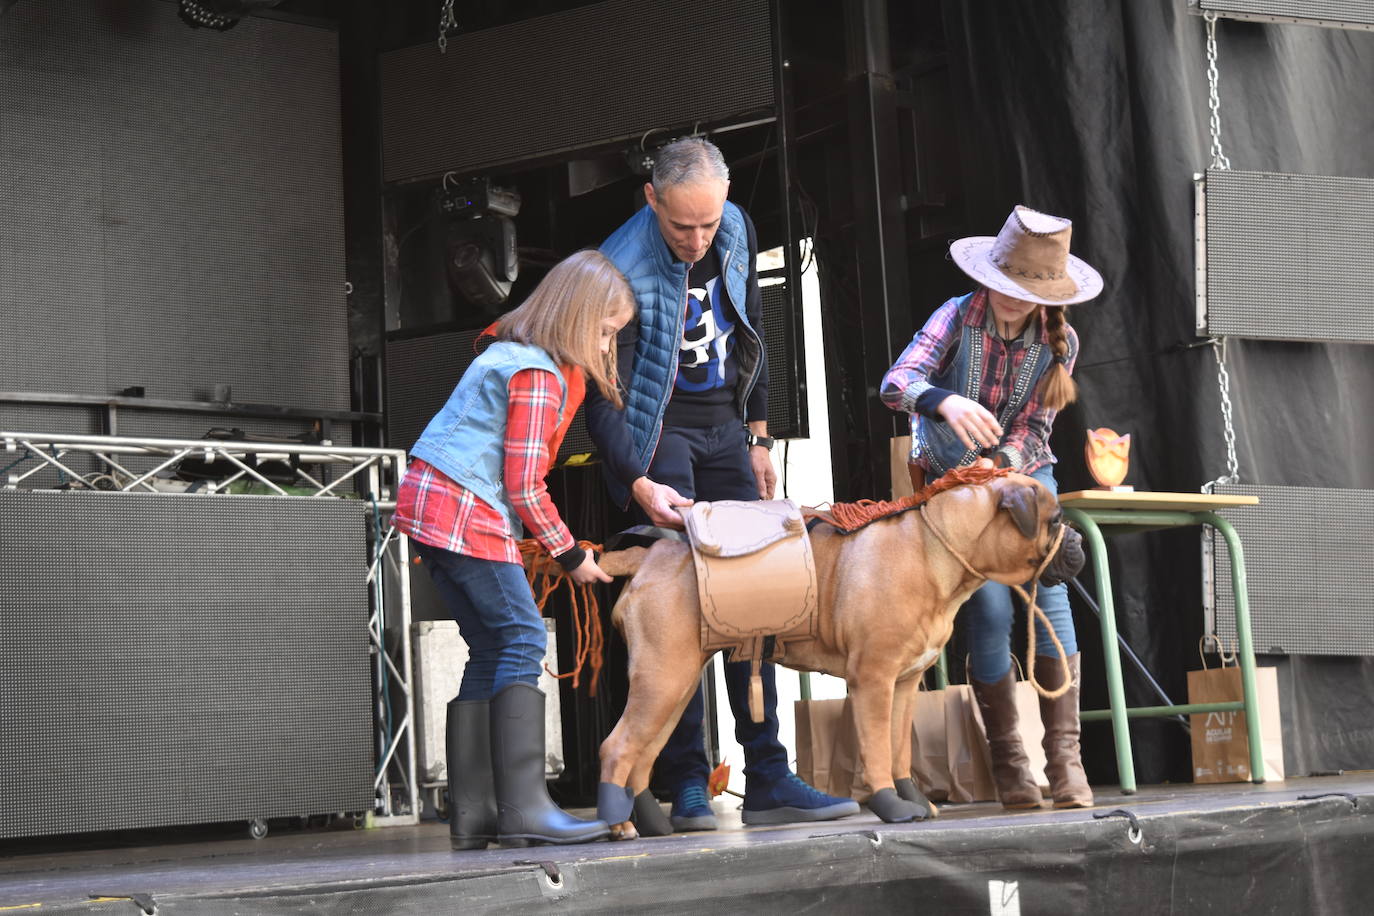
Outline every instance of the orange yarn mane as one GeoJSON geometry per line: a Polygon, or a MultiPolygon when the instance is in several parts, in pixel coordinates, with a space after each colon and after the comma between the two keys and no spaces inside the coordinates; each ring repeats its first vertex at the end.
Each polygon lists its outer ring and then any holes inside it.
{"type": "Polygon", "coordinates": [[[938,493],[963,485],[982,484],[1011,473],[1011,468],[962,467],[951,470],[926,486],[920,492],[895,500],[862,500],[850,503],[835,503],[827,510],[815,508],[803,508],[803,516],[821,519],[845,533],[851,533],[877,520],[917,508],[938,493]]]}
{"type": "MultiPolygon", "coordinates": [[[[604,636],[597,599],[592,586],[576,584],[535,539],[523,539],[518,542],[527,577],[538,609],[542,612],[552,594],[562,585],[566,585],[577,643],[573,670],[562,674],[556,674],[544,667],[551,676],[559,679],[572,678],[573,688],[578,688],[583,668],[590,665],[591,673],[588,694],[595,697],[604,657],[604,636]]],[[[600,553],[603,546],[579,540],[578,545],[590,553],[600,553]]]]}

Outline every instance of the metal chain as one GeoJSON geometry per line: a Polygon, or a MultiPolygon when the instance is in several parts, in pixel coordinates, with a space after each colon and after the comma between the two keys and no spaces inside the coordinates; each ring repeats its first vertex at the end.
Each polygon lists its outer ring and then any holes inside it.
{"type": "Polygon", "coordinates": [[[1223,154],[1220,131],[1218,81],[1216,28],[1217,16],[1216,11],[1206,11],[1204,15],[1207,31],[1206,51],[1208,62],[1207,74],[1209,85],[1210,128],[1211,134],[1211,169],[1230,170],[1230,159],[1223,154]]]}
{"type": "Polygon", "coordinates": [[[1227,456],[1227,474],[1208,483],[1204,489],[1208,492],[1217,484],[1237,483],[1239,479],[1235,428],[1234,430],[1232,406],[1229,391],[1229,374],[1225,366],[1224,355],[1226,338],[1211,340],[1218,367],[1218,380],[1227,456]]]}
{"type": "Polygon", "coordinates": [[[438,46],[441,53],[445,53],[448,41],[447,33],[456,27],[456,20],[454,10],[454,0],[443,0],[443,3],[439,25],[438,46]]]}

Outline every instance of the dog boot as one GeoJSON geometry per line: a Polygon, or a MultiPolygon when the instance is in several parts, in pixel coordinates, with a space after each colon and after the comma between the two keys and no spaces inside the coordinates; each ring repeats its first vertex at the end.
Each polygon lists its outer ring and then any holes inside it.
{"type": "Polygon", "coordinates": [[[446,754],[448,781],[451,847],[455,850],[483,849],[497,840],[497,809],[494,792],[491,755],[489,701],[460,701],[455,699],[447,704],[446,739],[446,754]]]}
{"type": "Polygon", "coordinates": [[[563,811],[549,797],[545,780],[545,694],[535,686],[517,681],[505,687],[490,700],[490,719],[493,775],[498,812],[497,826],[499,842],[504,846],[526,846],[534,844],[573,844],[599,840],[609,835],[606,821],[579,819],[563,811]]]}
{"type": "Polygon", "coordinates": [[[777,780],[765,781],[752,777],[747,777],[742,819],[746,825],[763,825],[830,820],[859,813],[860,807],[857,801],[825,794],[810,786],[789,770],[777,780]]]}
{"type": "MultiPolygon", "coordinates": [[[[1050,784],[1054,808],[1070,808],[1091,807],[1095,802],[1081,760],[1079,703],[1080,655],[1076,653],[1068,657],[1071,680],[1070,690],[1053,700],[1040,697],[1040,711],[1045,730],[1043,745],[1047,756],[1046,773],[1050,784]]],[[[1035,663],[1036,680],[1048,690],[1056,689],[1063,683],[1063,672],[1060,660],[1053,656],[1037,656],[1035,663]]]]}
{"type": "Polygon", "coordinates": [[[664,813],[660,804],[650,790],[646,789],[635,796],[631,820],[640,836],[645,837],[666,836],[674,833],[674,825],[664,813]]]}
{"type": "Polygon", "coordinates": [[[675,794],[670,817],[673,830],[684,832],[716,830],[718,826],[714,811],[711,807],[705,783],[690,782],[680,786],[675,794]]]}
{"type": "Polygon", "coordinates": [[[1018,716],[1014,694],[1016,681],[1010,670],[1005,677],[993,684],[983,684],[975,678],[970,679],[984,723],[991,753],[993,775],[999,799],[1006,809],[1031,809],[1040,807],[1043,800],[1041,792],[1031,772],[1028,759],[1018,731],[1018,716]]]}

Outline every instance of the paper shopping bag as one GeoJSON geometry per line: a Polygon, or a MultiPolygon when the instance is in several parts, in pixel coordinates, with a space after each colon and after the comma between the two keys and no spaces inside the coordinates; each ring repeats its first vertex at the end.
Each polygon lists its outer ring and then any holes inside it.
{"type": "Polygon", "coordinates": [[[1014,697],[1018,715],[1018,724],[1017,731],[1021,739],[1022,745],[1029,762],[1029,768],[1038,786],[1048,793],[1050,787],[1045,772],[1047,760],[1043,744],[1044,728],[1040,710],[1040,698],[1031,682],[1027,680],[1020,680],[1015,683],[1014,697]]]}
{"type": "MultiPolygon", "coordinates": [[[[1246,713],[1239,711],[1190,715],[1194,779],[1196,783],[1242,782],[1251,780],[1246,713]]],[[[1272,667],[1256,668],[1256,685],[1265,781],[1283,780],[1285,775],[1283,759],[1281,722],[1276,669],[1272,667]]],[[[1187,672],[1188,703],[1207,703],[1243,700],[1240,668],[1232,666],[1187,672]]]]}
{"type": "Polygon", "coordinates": [[[843,706],[837,730],[837,738],[832,753],[828,790],[829,794],[865,801],[873,794],[867,780],[853,710],[852,700],[847,697],[843,701],[843,706]]]}
{"type": "Polygon", "coordinates": [[[915,695],[911,727],[912,737],[911,777],[921,792],[932,801],[941,802],[950,800],[950,779],[945,717],[946,691],[919,689],[915,695]]]}
{"type": "Polygon", "coordinates": [[[990,754],[981,717],[970,685],[951,685],[942,692],[946,694],[945,714],[948,766],[950,781],[949,800],[953,802],[987,801],[996,799],[996,790],[992,779],[990,754]]]}
{"type": "Polygon", "coordinates": [[[805,782],[823,791],[830,782],[834,748],[841,738],[846,707],[846,699],[799,700],[794,702],[794,712],[796,733],[797,773],[805,782]]]}
{"type": "Polygon", "coordinates": [[[911,445],[911,435],[892,437],[890,441],[890,473],[891,499],[896,500],[914,493],[912,477],[909,467],[911,445]]]}

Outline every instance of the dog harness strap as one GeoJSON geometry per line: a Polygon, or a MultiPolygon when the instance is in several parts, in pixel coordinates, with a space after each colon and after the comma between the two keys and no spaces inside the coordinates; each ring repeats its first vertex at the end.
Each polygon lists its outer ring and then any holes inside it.
{"type": "Polygon", "coordinates": [[[754,723],[764,723],[764,693],[761,674],[762,659],[756,654],[751,663],[749,702],[751,718],[754,723]]]}

